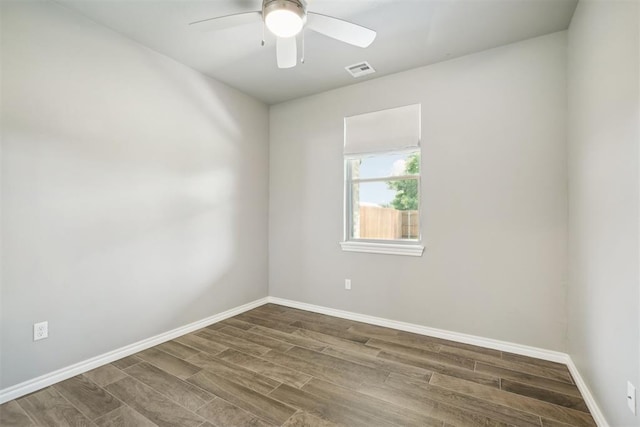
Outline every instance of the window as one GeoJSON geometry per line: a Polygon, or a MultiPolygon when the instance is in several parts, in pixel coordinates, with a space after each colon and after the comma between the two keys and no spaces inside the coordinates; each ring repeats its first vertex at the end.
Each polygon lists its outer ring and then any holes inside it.
{"type": "Polygon", "coordinates": [[[421,161],[419,144],[420,134],[420,105],[414,105],[345,118],[345,238],[341,245],[343,250],[351,251],[421,256],[424,248],[420,244],[420,177],[421,161]]]}
{"type": "Polygon", "coordinates": [[[384,154],[357,158],[347,159],[347,175],[351,184],[349,210],[350,227],[348,235],[350,240],[361,239],[367,240],[404,241],[415,242],[419,241],[419,183],[420,151],[414,151],[404,154],[384,154]]]}

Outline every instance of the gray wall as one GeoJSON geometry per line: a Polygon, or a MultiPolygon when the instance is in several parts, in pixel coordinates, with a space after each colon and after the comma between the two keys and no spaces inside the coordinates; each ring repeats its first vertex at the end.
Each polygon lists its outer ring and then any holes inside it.
{"type": "Polygon", "coordinates": [[[570,266],[568,347],[571,356],[602,408],[609,423],[613,426],[640,425],[637,417],[633,417],[626,404],[626,381],[631,380],[636,387],[640,387],[639,251],[639,198],[640,86],[640,9],[636,1],[583,1],[579,3],[568,33],[569,118],[568,123],[569,169],[569,240],[570,266]]]}
{"type": "Polygon", "coordinates": [[[565,296],[567,276],[567,189],[565,131],[566,109],[566,33],[561,32],[273,106],[270,110],[270,241],[269,281],[270,295],[309,303],[556,350],[565,350],[565,296]],[[422,103],[422,178],[424,254],[421,258],[342,252],[338,244],[343,234],[343,116],[416,103],[422,103]],[[344,291],[344,278],[352,278],[352,291],[344,291]]]}
{"type": "Polygon", "coordinates": [[[2,301],[2,365],[0,389],[237,306],[267,295],[268,108],[255,100],[49,2],[2,2],[2,11],[2,301]],[[50,339],[32,342],[32,323],[49,320],[50,339]]]}

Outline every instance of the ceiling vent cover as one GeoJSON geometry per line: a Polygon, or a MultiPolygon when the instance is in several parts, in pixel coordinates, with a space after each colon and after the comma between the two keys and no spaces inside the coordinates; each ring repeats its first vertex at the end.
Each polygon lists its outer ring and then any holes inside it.
{"type": "Polygon", "coordinates": [[[375,70],[367,61],[362,62],[345,67],[345,68],[354,78],[358,78],[370,74],[375,73],[375,70]]]}

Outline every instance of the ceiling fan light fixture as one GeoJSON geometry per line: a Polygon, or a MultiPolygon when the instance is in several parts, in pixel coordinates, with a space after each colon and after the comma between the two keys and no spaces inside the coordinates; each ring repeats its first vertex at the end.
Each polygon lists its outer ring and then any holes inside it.
{"type": "Polygon", "coordinates": [[[305,14],[301,3],[294,0],[274,0],[270,2],[265,2],[263,13],[265,24],[270,31],[276,36],[286,38],[295,36],[301,31],[304,25],[304,20],[305,14]]]}
{"type": "MultiPolygon", "coordinates": [[[[199,20],[189,24],[195,27],[210,31],[223,29],[258,21],[263,21],[263,31],[262,46],[266,45],[264,35],[266,28],[276,36],[276,58],[278,68],[291,68],[296,66],[298,60],[296,35],[306,28],[312,31],[345,43],[362,48],[369,47],[376,37],[376,31],[335,17],[307,11],[307,0],[262,0],[262,11],[245,12],[199,20]]],[[[304,63],[304,36],[302,42],[303,55],[300,62],[304,63]]]]}

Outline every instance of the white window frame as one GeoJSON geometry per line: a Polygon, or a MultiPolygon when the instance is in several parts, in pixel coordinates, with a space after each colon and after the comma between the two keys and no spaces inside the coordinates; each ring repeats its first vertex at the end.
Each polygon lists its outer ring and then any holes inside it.
{"type": "Polygon", "coordinates": [[[422,256],[424,249],[422,242],[422,197],[421,188],[422,164],[418,175],[391,176],[368,178],[359,178],[353,179],[350,165],[351,161],[371,156],[420,153],[420,163],[422,163],[421,147],[414,147],[410,149],[400,151],[396,150],[384,151],[370,154],[344,155],[344,162],[345,175],[344,186],[344,238],[340,244],[343,251],[382,254],[414,256],[422,256]],[[418,212],[419,222],[418,239],[390,240],[353,238],[353,188],[356,183],[378,182],[399,181],[408,179],[416,180],[419,199],[418,212]]]}

